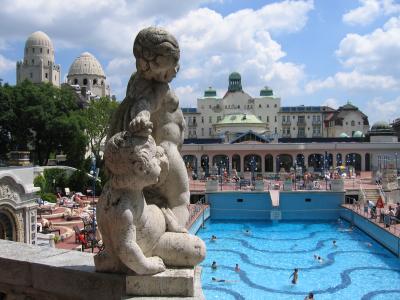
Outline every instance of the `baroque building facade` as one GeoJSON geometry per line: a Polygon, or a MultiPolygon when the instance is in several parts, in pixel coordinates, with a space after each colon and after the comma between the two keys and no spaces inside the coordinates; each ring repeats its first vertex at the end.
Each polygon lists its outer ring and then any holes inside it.
{"type": "Polygon", "coordinates": [[[336,137],[361,137],[368,133],[369,128],[368,117],[355,106],[349,103],[336,109],[326,106],[281,106],[281,99],[273,94],[273,89],[266,87],[260,90],[259,96],[253,97],[244,91],[241,82],[241,74],[234,72],[229,75],[227,91],[223,97],[218,97],[216,90],[210,87],[204,93],[203,97],[197,98],[197,108],[182,108],[187,126],[184,138],[199,139],[222,138],[226,143],[231,141],[242,134],[250,130],[260,135],[270,138],[313,138],[336,137]]]}

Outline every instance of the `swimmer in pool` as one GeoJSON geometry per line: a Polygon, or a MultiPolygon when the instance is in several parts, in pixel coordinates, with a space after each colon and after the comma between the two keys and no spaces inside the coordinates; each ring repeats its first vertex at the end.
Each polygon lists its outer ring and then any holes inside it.
{"type": "Polygon", "coordinates": [[[333,247],[337,247],[336,240],[333,240],[332,244],[333,242],[333,247]]]}
{"type": "Polygon", "coordinates": [[[250,230],[248,229],[247,228],[244,232],[245,235],[250,236],[252,234],[250,230]]]}
{"type": "Polygon", "coordinates": [[[214,235],[212,235],[211,240],[213,242],[217,240],[217,237],[214,235]]]}
{"type": "Polygon", "coordinates": [[[220,279],[213,277],[212,276],[212,281],[224,283],[233,283],[238,281],[230,280],[220,279]]]}
{"type": "Polygon", "coordinates": [[[240,269],[239,264],[236,264],[235,268],[235,272],[240,272],[240,269]]]}
{"type": "Polygon", "coordinates": [[[216,261],[213,261],[212,265],[211,266],[212,269],[215,270],[217,269],[217,265],[216,261]]]}
{"type": "Polygon", "coordinates": [[[297,284],[298,278],[298,270],[297,268],[293,270],[295,271],[290,275],[289,279],[293,277],[292,282],[292,284],[297,284]]]}

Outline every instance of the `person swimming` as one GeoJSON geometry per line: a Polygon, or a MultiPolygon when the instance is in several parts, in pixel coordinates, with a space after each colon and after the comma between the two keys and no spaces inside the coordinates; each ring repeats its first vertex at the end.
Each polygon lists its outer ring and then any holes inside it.
{"type": "Polygon", "coordinates": [[[318,256],[317,260],[318,260],[319,263],[323,263],[323,261],[322,257],[318,256]]]}
{"type": "Polygon", "coordinates": [[[333,247],[337,247],[337,245],[336,240],[333,240],[332,245],[333,243],[333,247]]]}
{"type": "Polygon", "coordinates": [[[250,230],[248,229],[247,228],[244,232],[245,235],[250,236],[252,234],[250,230]]]}
{"type": "Polygon", "coordinates": [[[213,236],[212,234],[211,241],[213,241],[213,242],[217,240],[217,238],[214,234],[213,236]]]}
{"type": "Polygon", "coordinates": [[[236,264],[235,268],[235,272],[240,272],[240,269],[239,264],[236,264]]]}
{"type": "Polygon", "coordinates": [[[216,261],[213,261],[212,265],[211,266],[212,269],[215,270],[217,269],[217,265],[216,261]]]}
{"type": "Polygon", "coordinates": [[[212,276],[212,281],[224,283],[233,283],[238,281],[230,280],[220,279],[213,277],[212,276]]]}
{"type": "Polygon", "coordinates": [[[298,270],[299,269],[295,268],[293,273],[290,275],[289,279],[293,277],[293,278],[291,282],[293,283],[291,284],[297,284],[298,278],[298,270]]]}

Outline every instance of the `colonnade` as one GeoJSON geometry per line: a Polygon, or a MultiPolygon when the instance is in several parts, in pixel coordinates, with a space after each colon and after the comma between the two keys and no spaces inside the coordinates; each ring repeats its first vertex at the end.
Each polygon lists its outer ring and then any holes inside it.
{"type": "Polygon", "coordinates": [[[320,170],[327,168],[342,166],[351,166],[355,167],[356,171],[369,171],[371,168],[371,154],[364,152],[313,152],[309,151],[300,153],[259,153],[253,152],[220,153],[212,152],[214,153],[189,154],[183,155],[184,163],[197,173],[203,171],[207,168],[209,172],[216,168],[220,169],[222,168],[230,171],[235,168],[239,173],[253,170],[255,173],[278,173],[283,167],[287,172],[291,167],[300,166],[304,168],[313,167],[320,170]]]}

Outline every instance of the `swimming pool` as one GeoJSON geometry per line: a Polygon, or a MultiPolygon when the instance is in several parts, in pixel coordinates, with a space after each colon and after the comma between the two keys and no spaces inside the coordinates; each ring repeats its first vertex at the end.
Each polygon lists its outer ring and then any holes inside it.
{"type": "Polygon", "coordinates": [[[202,280],[203,291],[207,299],[303,299],[311,290],[315,295],[315,299],[400,299],[400,259],[356,228],[351,232],[338,230],[348,228],[349,224],[343,221],[341,226],[336,222],[282,222],[275,224],[270,222],[222,221],[211,220],[206,223],[206,227],[197,233],[207,243],[207,257],[203,263],[202,280]],[[291,284],[290,276],[294,268],[299,268],[298,281],[296,285],[291,284]],[[213,282],[212,277],[223,279],[229,282],[213,282]],[[217,270],[212,270],[211,265],[214,260],[217,264],[217,270]],[[314,254],[322,258],[322,263],[314,259],[314,254]],[[240,273],[234,270],[236,262],[240,267],[240,273]],[[218,236],[216,241],[209,240],[212,235],[218,236]],[[337,246],[332,246],[335,239],[337,246]],[[245,234],[247,229],[251,234],[245,234]]]}

